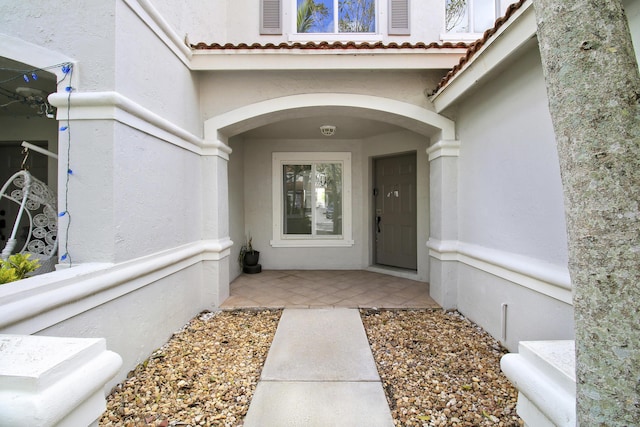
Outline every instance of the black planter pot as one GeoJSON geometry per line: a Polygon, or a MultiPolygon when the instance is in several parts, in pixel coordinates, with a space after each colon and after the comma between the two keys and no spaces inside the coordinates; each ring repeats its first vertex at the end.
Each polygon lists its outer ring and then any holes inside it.
{"type": "Polygon", "coordinates": [[[259,260],[259,251],[253,250],[255,251],[250,252],[246,252],[244,255],[243,264],[245,266],[249,266],[249,267],[257,265],[259,260]]]}

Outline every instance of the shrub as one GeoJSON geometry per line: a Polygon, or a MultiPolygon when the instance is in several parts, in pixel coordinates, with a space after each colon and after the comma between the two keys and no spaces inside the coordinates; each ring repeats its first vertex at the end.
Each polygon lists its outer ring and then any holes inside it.
{"type": "Polygon", "coordinates": [[[23,279],[30,273],[40,267],[40,263],[38,259],[32,260],[29,259],[32,254],[22,254],[18,253],[10,256],[7,260],[1,261],[0,268],[0,284],[4,284],[23,279]]]}

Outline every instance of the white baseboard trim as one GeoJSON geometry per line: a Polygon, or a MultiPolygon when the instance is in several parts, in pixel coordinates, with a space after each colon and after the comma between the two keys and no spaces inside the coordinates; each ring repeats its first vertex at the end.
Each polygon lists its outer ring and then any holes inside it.
{"type": "Polygon", "coordinates": [[[533,258],[452,240],[442,241],[430,238],[427,244],[430,257],[443,261],[456,261],[510,281],[524,287],[546,295],[572,305],[572,287],[568,268],[533,258]]]}
{"type": "Polygon", "coordinates": [[[74,316],[144,287],[203,261],[218,261],[228,257],[233,242],[228,238],[218,240],[198,241],[143,257],[118,264],[101,263],[78,266],[4,285],[0,289],[0,329],[1,333],[30,335],[74,316]]]}

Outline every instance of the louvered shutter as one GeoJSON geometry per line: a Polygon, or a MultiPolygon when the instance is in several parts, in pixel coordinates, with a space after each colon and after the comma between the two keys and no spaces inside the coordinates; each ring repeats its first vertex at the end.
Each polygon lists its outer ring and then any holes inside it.
{"type": "Polygon", "coordinates": [[[260,0],[260,34],[282,34],[282,29],[281,18],[282,14],[281,7],[281,0],[260,0]]]}
{"type": "Polygon", "coordinates": [[[409,0],[389,0],[389,35],[410,35],[409,0]]]}

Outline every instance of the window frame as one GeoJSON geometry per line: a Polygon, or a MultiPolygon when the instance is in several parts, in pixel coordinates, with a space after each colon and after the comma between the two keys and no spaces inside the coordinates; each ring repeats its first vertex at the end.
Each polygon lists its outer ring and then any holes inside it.
{"type": "Polygon", "coordinates": [[[270,242],[272,247],[350,247],[354,245],[352,234],[352,205],[351,152],[273,152],[272,157],[272,238],[270,242]],[[341,163],[343,168],[342,175],[342,235],[319,235],[283,234],[283,207],[284,203],[283,178],[283,165],[288,164],[313,164],[316,163],[341,163]]]}
{"type": "Polygon", "coordinates": [[[296,31],[291,31],[298,35],[320,34],[325,35],[343,35],[347,34],[350,36],[354,35],[369,36],[381,33],[379,32],[380,25],[380,0],[373,0],[375,9],[375,14],[374,31],[370,32],[339,32],[339,4],[341,0],[327,0],[333,3],[333,21],[334,31],[328,32],[315,32],[301,33],[297,32],[297,4],[299,0],[292,0],[292,5],[293,7],[292,14],[295,20],[293,28],[296,31]]]}
{"type": "MultiPolygon", "coordinates": [[[[481,37],[484,32],[492,26],[485,28],[480,31],[475,31],[476,29],[472,27],[474,31],[462,32],[446,31],[446,0],[445,1],[445,23],[443,23],[443,27],[444,31],[441,35],[441,40],[446,41],[474,41],[481,37]]],[[[475,17],[474,16],[475,0],[467,0],[468,18],[469,26],[473,25],[475,17]]],[[[502,1],[500,0],[492,0],[494,8],[493,15],[494,13],[493,23],[501,15],[502,1]]]]}

